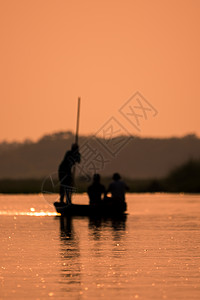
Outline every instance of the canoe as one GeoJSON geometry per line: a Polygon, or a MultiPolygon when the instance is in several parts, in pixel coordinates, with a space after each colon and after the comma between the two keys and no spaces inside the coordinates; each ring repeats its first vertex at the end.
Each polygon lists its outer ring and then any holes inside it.
{"type": "Polygon", "coordinates": [[[127,208],[127,206],[126,202],[123,202],[117,203],[105,201],[101,201],[102,203],[94,205],[71,204],[69,205],[65,203],[57,202],[54,203],[56,210],[56,211],[62,215],[77,216],[114,216],[122,214],[124,214],[127,208]]]}

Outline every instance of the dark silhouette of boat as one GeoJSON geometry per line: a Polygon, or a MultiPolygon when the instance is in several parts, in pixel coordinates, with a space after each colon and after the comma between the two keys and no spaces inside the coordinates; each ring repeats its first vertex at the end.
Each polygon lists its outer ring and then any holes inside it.
{"type": "Polygon", "coordinates": [[[55,202],[54,205],[56,209],[56,211],[62,215],[67,216],[100,216],[104,217],[110,216],[108,217],[116,216],[124,214],[127,209],[127,205],[126,202],[119,202],[119,203],[112,201],[101,201],[101,203],[93,205],[71,204],[63,203],[59,202],[55,202]]]}
{"type": "MultiPolygon", "coordinates": [[[[94,189],[89,193],[90,203],[93,203],[88,205],[74,204],[71,203],[71,199],[73,188],[72,186],[72,191],[69,191],[69,185],[71,188],[71,183],[75,181],[75,162],[80,163],[80,156],[78,160],[76,156],[71,156],[71,158],[68,157],[66,163],[62,169],[62,178],[60,180],[60,185],[62,192],[60,195],[60,202],[55,202],[54,205],[57,212],[63,216],[92,216],[96,217],[98,216],[103,217],[118,216],[124,214],[127,208],[127,203],[123,200],[126,198],[118,196],[114,198],[106,197],[106,193],[105,188],[99,191],[99,187],[103,185],[100,184],[100,175],[97,181],[97,173],[96,178],[95,184],[99,184],[94,186],[96,189],[96,199],[94,199],[94,189]],[[69,182],[63,182],[63,179],[67,179],[69,175],[70,177],[69,182]],[[67,202],[65,204],[63,193],[66,194],[67,202]],[[71,174],[71,169],[74,164],[73,174],[71,174]],[[103,193],[105,197],[102,201],[101,198],[103,193]],[[64,191],[62,190],[64,186],[64,191]],[[91,199],[91,194],[93,195],[91,199]],[[64,172],[64,178],[63,176],[64,172]]],[[[79,126],[80,104],[80,98],[78,98],[77,122],[76,129],[76,135],[75,139],[76,151],[78,151],[78,136],[79,126]]],[[[113,175],[118,175],[117,178],[119,181],[120,177],[117,173],[113,175]]],[[[74,152],[75,155],[80,152],[74,152]]]]}

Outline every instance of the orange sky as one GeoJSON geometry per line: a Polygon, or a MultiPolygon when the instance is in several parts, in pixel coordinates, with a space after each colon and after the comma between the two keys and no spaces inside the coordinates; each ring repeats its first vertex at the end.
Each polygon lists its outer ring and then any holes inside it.
{"type": "Polygon", "coordinates": [[[129,132],[143,136],[161,136],[182,135],[193,132],[200,136],[200,124],[199,120],[200,102],[199,78],[200,64],[199,56],[200,50],[200,0],[161,0],[72,0],[28,0],[0,0],[0,97],[1,101],[0,120],[0,140],[23,140],[27,138],[36,139],[47,133],[66,130],[74,130],[76,122],[76,108],[78,95],[82,97],[80,134],[95,133],[113,115],[129,132]],[[123,119],[118,110],[137,90],[154,106],[158,113],[155,117],[150,116],[142,125],[140,134],[127,120],[123,119]]]}

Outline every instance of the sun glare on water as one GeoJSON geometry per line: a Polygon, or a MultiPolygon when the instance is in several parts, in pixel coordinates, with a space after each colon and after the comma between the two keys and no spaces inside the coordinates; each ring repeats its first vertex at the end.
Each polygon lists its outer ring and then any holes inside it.
{"type": "Polygon", "coordinates": [[[56,212],[43,211],[39,211],[31,210],[30,212],[26,212],[20,211],[21,212],[13,211],[0,211],[0,215],[15,216],[32,216],[37,217],[54,216],[60,216],[60,214],[56,212]]]}

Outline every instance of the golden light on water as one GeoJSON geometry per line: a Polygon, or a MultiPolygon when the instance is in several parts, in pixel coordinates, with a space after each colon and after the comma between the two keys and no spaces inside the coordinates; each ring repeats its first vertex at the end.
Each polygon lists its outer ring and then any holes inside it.
{"type": "MultiPolygon", "coordinates": [[[[1,207],[0,211],[1,225],[0,235],[1,245],[0,250],[1,262],[0,273],[1,299],[30,299],[30,294],[33,299],[46,299],[50,298],[63,299],[67,297],[73,300],[81,298],[91,300],[104,298],[113,300],[130,299],[147,299],[151,300],[170,299],[199,299],[199,273],[200,269],[199,256],[200,239],[199,235],[200,221],[199,207],[200,199],[199,195],[151,194],[127,194],[128,215],[124,218],[98,220],[86,217],[60,218],[53,207],[37,195],[0,195],[1,207]]],[[[78,203],[86,201],[82,195],[76,198],[78,203]]]]}
{"type": "Polygon", "coordinates": [[[13,216],[32,216],[37,217],[54,216],[60,216],[60,214],[56,212],[41,211],[37,212],[36,211],[26,212],[9,211],[0,211],[0,215],[13,216]]]}

